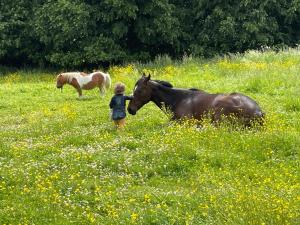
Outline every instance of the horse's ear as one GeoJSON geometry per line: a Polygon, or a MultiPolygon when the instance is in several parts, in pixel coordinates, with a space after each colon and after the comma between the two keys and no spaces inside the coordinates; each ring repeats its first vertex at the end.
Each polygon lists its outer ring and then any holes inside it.
{"type": "Polygon", "coordinates": [[[145,82],[147,82],[151,79],[151,75],[150,74],[145,78],[145,82]]]}
{"type": "Polygon", "coordinates": [[[146,75],[143,71],[142,77],[145,77],[146,75]]]}

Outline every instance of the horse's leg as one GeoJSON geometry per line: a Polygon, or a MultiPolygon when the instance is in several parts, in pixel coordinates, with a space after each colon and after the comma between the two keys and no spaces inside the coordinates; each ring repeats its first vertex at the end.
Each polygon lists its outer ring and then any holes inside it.
{"type": "Polygon", "coordinates": [[[77,91],[79,95],[79,98],[82,98],[82,89],[81,88],[77,88],[77,91]]]}
{"type": "Polygon", "coordinates": [[[99,87],[99,92],[101,97],[103,97],[105,92],[104,91],[102,87],[99,87]]]}
{"type": "Polygon", "coordinates": [[[82,96],[82,91],[80,86],[78,82],[74,77],[70,83],[70,85],[74,87],[77,91],[79,95],[79,98],[83,97],[82,96]]]}
{"type": "Polygon", "coordinates": [[[174,114],[170,119],[170,121],[176,121],[177,119],[177,118],[174,114]]]}
{"type": "Polygon", "coordinates": [[[223,108],[218,108],[214,110],[216,111],[214,112],[213,113],[211,119],[212,124],[215,126],[216,126],[221,122],[223,117],[224,117],[224,113],[223,108]]]}
{"type": "Polygon", "coordinates": [[[101,98],[102,97],[104,97],[105,92],[105,88],[101,86],[99,88],[101,98]]]}

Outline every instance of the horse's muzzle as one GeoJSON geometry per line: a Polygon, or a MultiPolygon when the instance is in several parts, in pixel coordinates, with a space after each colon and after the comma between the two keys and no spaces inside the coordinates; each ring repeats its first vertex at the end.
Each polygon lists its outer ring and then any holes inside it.
{"type": "Polygon", "coordinates": [[[129,107],[128,106],[127,111],[130,113],[128,114],[135,115],[136,114],[136,110],[134,110],[129,107]]]}

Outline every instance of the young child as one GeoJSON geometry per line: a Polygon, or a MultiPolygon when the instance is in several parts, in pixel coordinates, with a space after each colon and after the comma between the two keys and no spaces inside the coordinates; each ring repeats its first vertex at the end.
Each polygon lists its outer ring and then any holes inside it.
{"type": "Polygon", "coordinates": [[[133,97],[124,95],[125,89],[125,85],[122,83],[117,83],[114,88],[114,92],[115,94],[112,98],[109,105],[112,110],[112,120],[114,120],[114,122],[117,128],[123,128],[125,124],[126,110],[125,111],[126,104],[126,100],[130,100],[134,98],[133,97]]]}

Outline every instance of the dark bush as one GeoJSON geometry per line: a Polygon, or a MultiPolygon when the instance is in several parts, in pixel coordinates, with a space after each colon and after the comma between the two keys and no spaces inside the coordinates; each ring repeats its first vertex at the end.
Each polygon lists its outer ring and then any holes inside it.
{"type": "Polygon", "coordinates": [[[300,43],[300,3],[296,0],[265,0],[259,1],[251,0],[230,0],[226,1],[212,0],[189,0],[185,1],[173,0],[153,0],[149,1],[137,0],[105,0],[101,1],[91,0],[33,0],[2,0],[0,4],[0,63],[6,65],[54,66],[68,68],[77,68],[89,66],[95,66],[105,63],[117,63],[136,60],[144,61],[152,59],[158,55],[167,54],[175,58],[181,58],[184,54],[209,57],[230,52],[243,52],[249,49],[258,49],[265,46],[273,47],[294,46],[300,43]]]}

